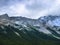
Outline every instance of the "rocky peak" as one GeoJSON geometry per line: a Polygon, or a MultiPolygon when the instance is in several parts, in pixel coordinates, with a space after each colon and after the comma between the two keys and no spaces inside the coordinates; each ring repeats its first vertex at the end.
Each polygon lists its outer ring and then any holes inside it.
{"type": "Polygon", "coordinates": [[[0,15],[0,19],[9,19],[9,18],[8,14],[2,14],[4,15],[0,15]]]}

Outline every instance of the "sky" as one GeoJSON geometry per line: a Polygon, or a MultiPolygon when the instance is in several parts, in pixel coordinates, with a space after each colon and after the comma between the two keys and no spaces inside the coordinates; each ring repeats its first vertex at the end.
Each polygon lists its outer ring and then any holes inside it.
{"type": "Polygon", "coordinates": [[[7,13],[9,16],[19,16],[26,17],[34,19],[36,19],[42,16],[51,15],[60,15],[60,0],[0,0],[0,15],[7,13]]]}

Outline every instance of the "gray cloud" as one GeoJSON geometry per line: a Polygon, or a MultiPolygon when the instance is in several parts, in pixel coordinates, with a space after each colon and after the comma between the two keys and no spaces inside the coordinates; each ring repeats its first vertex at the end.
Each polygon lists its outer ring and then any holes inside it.
{"type": "Polygon", "coordinates": [[[18,2],[22,2],[24,0],[0,0],[0,7],[3,6],[9,6],[18,2]]]}
{"type": "Polygon", "coordinates": [[[54,15],[59,15],[60,13],[60,0],[0,0],[0,14],[7,13],[10,15],[8,16],[20,16],[32,18],[38,18],[45,15],[51,15],[49,14],[54,15]]]}

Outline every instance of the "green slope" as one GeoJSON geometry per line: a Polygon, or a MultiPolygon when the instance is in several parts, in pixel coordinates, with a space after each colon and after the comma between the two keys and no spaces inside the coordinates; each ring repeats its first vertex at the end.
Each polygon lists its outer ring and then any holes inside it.
{"type": "Polygon", "coordinates": [[[36,30],[33,26],[31,27],[30,28],[32,29],[28,29],[33,31],[29,31],[25,28],[24,28],[21,30],[18,29],[11,26],[4,26],[4,28],[3,30],[0,26],[0,45],[60,45],[60,41],[55,40],[52,36],[51,38],[50,36],[36,30]],[[14,31],[19,33],[21,35],[19,36],[14,33],[14,31]],[[7,33],[4,33],[5,30],[7,33]]]}

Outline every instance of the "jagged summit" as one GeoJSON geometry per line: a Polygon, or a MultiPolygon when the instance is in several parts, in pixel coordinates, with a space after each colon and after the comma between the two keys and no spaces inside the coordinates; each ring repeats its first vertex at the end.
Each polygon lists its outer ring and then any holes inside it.
{"type": "MultiPolygon", "coordinates": [[[[46,24],[53,25],[53,26],[60,26],[60,16],[52,16],[52,15],[44,16],[37,19],[30,19],[31,18],[21,17],[20,15],[19,17],[9,17],[8,14],[3,14],[3,15],[0,15],[0,20],[4,19],[3,20],[9,20],[9,22],[12,22],[20,25],[20,24],[27,25],[28,24],[37,26],[37,25],[40,26],[41,23],[42,25],[46,25],[46,24]],[[56,23],[57,22],[57,23],[56,23]]],[[[6,22],[6,21],[5,22],[6,22]]],[[[8,22],[8,21],[7,21],[8,22]]]]}
{"type": "Polygon", "coordinates": [[[4,15],[0,15],[0,19],[9,19],[9,18],[8,14],[2,14],[4,15]]]}
{"type": "Polygon", "coordinates": [[[38,20],[42,23],[44,24],[49,23],[52,25],[52,24],[55,25],[55,23],[57,27],[58,25],[56,24],[59,24],[60,26],[60,16],[58,15],[47,15],[49,16],[44,16],[39,18],[38,20]]]}

